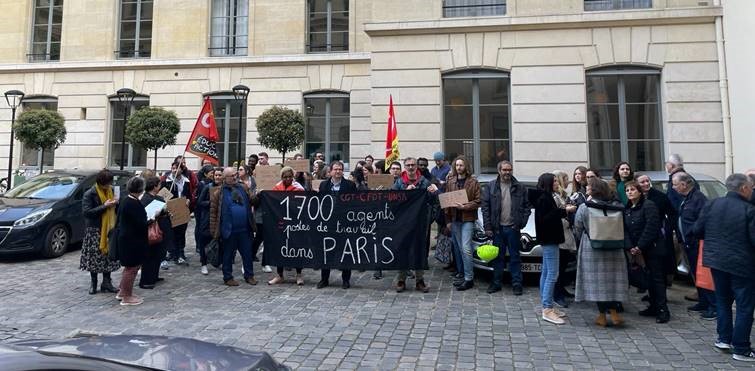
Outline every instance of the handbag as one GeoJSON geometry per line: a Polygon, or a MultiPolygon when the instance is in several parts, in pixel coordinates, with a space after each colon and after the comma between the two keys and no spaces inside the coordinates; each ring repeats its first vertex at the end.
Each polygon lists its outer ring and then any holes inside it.
{"type": "Polygon", "coordinates": [[[158,244],[162,242],[164,237],[162,230],[159,225],[158,221],[153,221],[148,227],[148,245],[154,245],[158,244]]]}
{"type": "Polygon", "coordinates": [[[444,264],[450,264],[451,260],[453,243],[450,237],[442,234],[439,234],[436,245],[434,255],[436,260],[444,264]]]}
{"type": "Polygon", "coordinates": [[[648,269],[644,261],[644,259],[641,255],[639,256],[632,256],[630,260],[628,272],[629,277],[629,285],[637,288],[641,290],[647,290],[650,285],[650,274],[648,269]]]}
{"type": "Polygon", "coordinates": [[[589,201],[585,203],[588,209],[588,223],[590,244],[593,249],[610,250],[622,249],[625,247],[624,234],[624,207],[597,203],[589,201]]]}
{"type": "Polygon", "coordinates": [[[208,262],[214,267],[216,268],[220,267],[221,263],[220,245],[217,239],[212,239],[205,248],[208,262]]]}
{"type": "Polygon", "coordinates": [[[711,291],[715,291],[714,283],[711,272],[710,268],[703,265],[703,249],[704,241],[700,240],[699,245],[698,258],[696,264],[697,265],[695,281],[695,286],[701,288],[706,289],[711,291]]]}
{"type": "Polygon", "coordinates": [[[119,229],[118,223],[115,224],[117,225],[108,232],[108,259],[111,261],[119,261],[118,244],[118,238],[120,227],[119,229]]]}
{"type": "Polygon", "coordinates": [[[570,251],[577,251],[577,245],[571,228],[567,219],[563,218],[561,219],[562,223],[563,231],[565,242],[559,244],[559,249],[570,251]]]}

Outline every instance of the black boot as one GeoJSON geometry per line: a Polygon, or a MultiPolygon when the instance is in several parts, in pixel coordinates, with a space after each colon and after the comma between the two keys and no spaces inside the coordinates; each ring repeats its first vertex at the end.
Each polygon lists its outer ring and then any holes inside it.
{"type": "Polygon", "coordinates": [[[91,295],[96,294],[97,290],[97,285],[98,281],[97,277],[97,273],[93,272],[90,272],[91,283],[90,285],[89,292],[87,292],[91,295]]]}
{"type": "Polygon", "coordinates": [[[118,293],[119,289],[115,288],[112,284],[111,278],[110,277],[110,273],[103,273],[103,281],[101,285],[101,291],[104,292],[114,293],[118,293]]]}

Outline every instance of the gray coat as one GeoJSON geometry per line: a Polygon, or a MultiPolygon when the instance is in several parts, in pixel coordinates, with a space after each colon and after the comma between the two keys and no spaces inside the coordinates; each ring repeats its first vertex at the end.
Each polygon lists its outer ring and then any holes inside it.
{"type": "MultiPolygon", "coordinates": [[[[628,297],[628,277],[626,256],[623,249],[611,250],[596,250],[591,247],[589,237],[589,214],[586,204],[581,204],[578,209],[575,216],[574,231],[580,241],[578,250],[575,301],[626,301],[628,297]]],[[[612,204],[622,206],[619,202],[613,200],[612,204]]],[[[595,201],[601,203],[603,201],[595,201]]]]}

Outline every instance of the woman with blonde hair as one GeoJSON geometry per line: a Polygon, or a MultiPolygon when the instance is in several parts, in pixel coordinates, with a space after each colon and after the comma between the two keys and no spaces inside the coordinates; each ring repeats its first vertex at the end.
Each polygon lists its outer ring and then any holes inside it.
{"type": "MultiPolygon", "coordinates": [[[[554,296],[553,301],[555,305],[565,308],[568,308],[567,297],[574,297],[566,290],[566,286],[574,280],[567,274],[566,269],[570,263],[575,259],[576,244],[572,230],[573,214],[568,214],[566,218],[562,218],[562,222],[564,234],[564,243],[559,244],[559,272],[554,291],[554,296]]],[[[553,194],[554,200],[559,209],[565,209],[567,205],[575,205],[568,190],[569,184],[569,175],[564,171],[556,169],[553,173],[555,177],[556,186],[557,190],[553,194]]]]}

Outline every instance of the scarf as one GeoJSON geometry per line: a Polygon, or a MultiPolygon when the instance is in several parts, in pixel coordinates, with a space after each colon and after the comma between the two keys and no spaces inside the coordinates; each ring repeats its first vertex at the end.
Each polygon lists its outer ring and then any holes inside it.
{"type": "MultiPolygon", "coordinates": [[[[107,256],[109,250],[108,239],[108,232],[115,226],[116,220],[116,216],[115,209],[111,207],[106,209],[101,218],[100,239],[99,247],[100,251],[103,255],[107,256]]],[[[101,187],[97,183],[95,187],[100,203],[104,205],[105,201],[115,198],[112,186],[106,189],[101,187]]]]}
{"type": "Polygon", "coordinates": [[[411,181],[408,176],[408,171],[404,170],[401,175],[402,180],[405,186],[412,185],[418,186],[419,183],[422,177],[421,172],[418,170],[415,171],[415,180],[411,181]]]}

